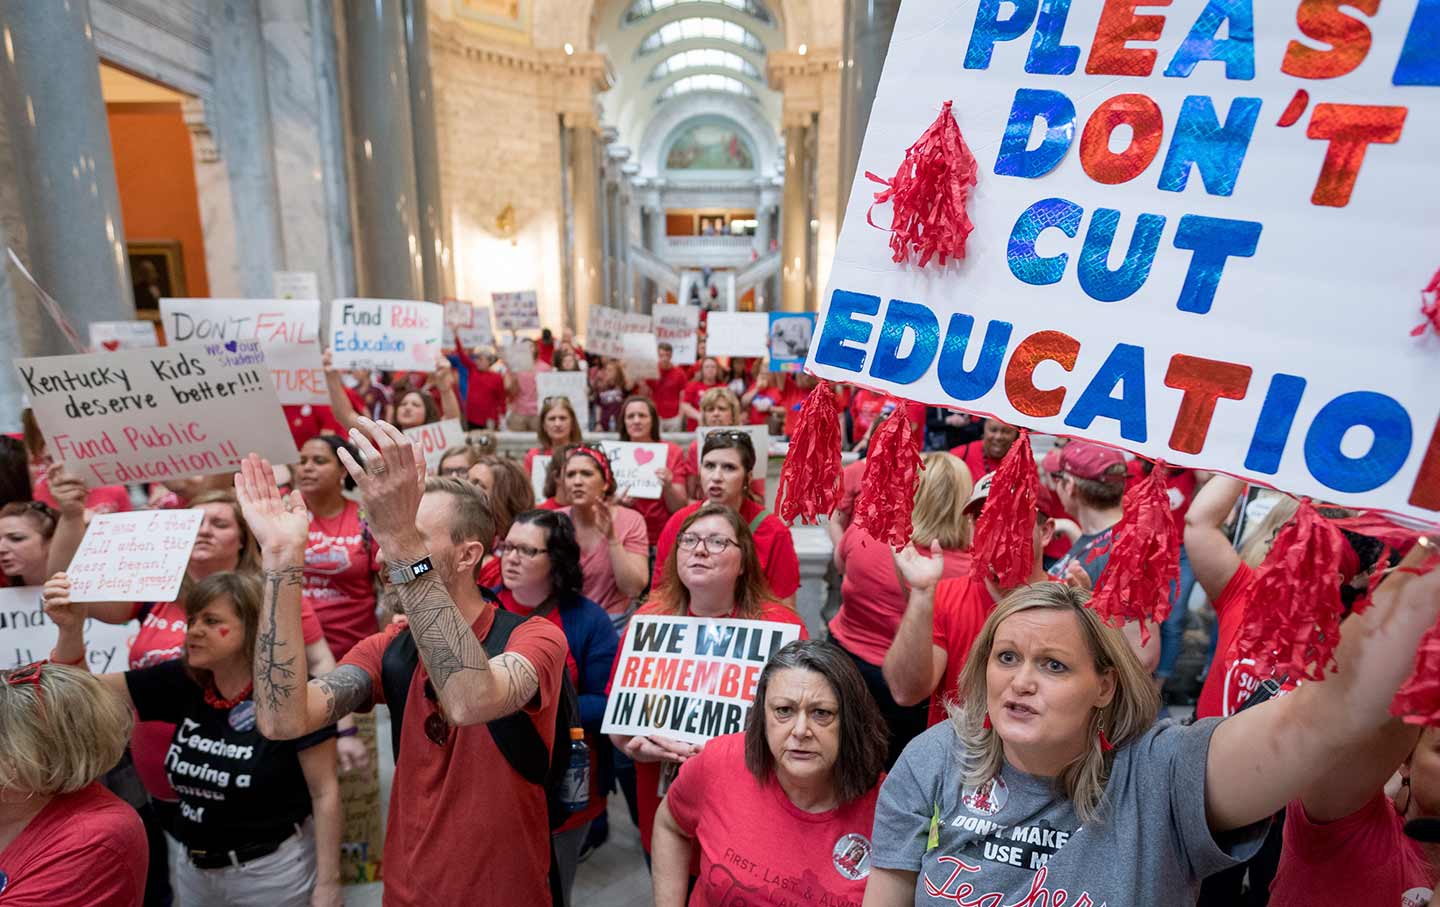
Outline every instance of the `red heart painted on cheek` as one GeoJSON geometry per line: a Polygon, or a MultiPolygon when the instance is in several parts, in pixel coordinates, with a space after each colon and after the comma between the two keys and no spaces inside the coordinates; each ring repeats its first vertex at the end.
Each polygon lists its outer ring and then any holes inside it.
{"type": "Polygon", "coordinates": [[[231,631],[226,627],[218,627],[217,630],[218,634],[223,638],[229,635],[231,631]]]}

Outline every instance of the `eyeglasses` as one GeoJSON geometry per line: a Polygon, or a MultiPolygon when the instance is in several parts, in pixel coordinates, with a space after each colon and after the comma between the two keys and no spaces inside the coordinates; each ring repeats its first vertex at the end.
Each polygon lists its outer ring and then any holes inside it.
{"type": "Polygon", "coordinates": [[[42,670],[47,662],[41,661],[26,665],[9,672],[5,677],[6,686],[19,687],[29,685],[34,686],[40,713],[43,719],[45,713],[43,693],[43,687],[41,681],[42,670]]]}
{"type": "Polygon", "coordinates": [[[547,549],[534,547],[527,545],[515,544],[503,542],[495,546],[494,553],[497,558],[503,558],[510,553],[515,553],[523,559],[528,560],[535,558],[543,554],[547,553],[547,549]]]}
{"type": "Polygon", "coordinates": [[[440,470],[440,477],[465,477],[468,475],[469,467],[452,467],[440,470]]]}
{"type": "Polygon", "coordinates": [[[547,406],[553,403],[563,402],[568,403],[571,402],[567,396],[548,396],[541,399],[542,406],[547,406]]]}
{"type": "Polygon", "coordinates": [[[711,554],[718,555],[722,554],[731,546],[740,547],[738,542],[723,536],[713,535],[703,537],[695,533],[687,532],[681,534],[678,539],[678,543],[681,548],[688,551],[695,550],[703,543],[706,551],[711,554]]]}
{"type": "Polygon", "coordinates": [[[426,737],[436,746],[444,746],[448,744],[451,727],[441,711],[436,694],[430,681],[427,679],[424,684],[425,695],[433,709],[424,722],[424,729],[426,737]]]}

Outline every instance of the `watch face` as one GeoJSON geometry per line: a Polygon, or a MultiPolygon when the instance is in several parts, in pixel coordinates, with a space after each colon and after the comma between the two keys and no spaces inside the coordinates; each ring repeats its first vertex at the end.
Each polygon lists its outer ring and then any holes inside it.
{"type": "Polygon", "coordinates": [[[429,572],[433,569],[432,565],[428,557],[410,566],[411,570],[415,576],[419,576],[429,572]]]}

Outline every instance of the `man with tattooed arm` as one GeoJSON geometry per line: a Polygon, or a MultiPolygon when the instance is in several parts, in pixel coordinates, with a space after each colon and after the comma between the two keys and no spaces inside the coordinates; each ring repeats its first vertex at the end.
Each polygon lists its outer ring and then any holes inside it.
{"type": "MultiPolygon", "coordinates": [[[[386,559],[393,591],[407,616],[420,659],[410,681],[389,810],[384,903],[389,907],[441,903],[543,904],[548,902],[549,834],[545,792],[515,771],[495,744],[486,723],[524,711],[550,752],[566,655],[566,640],[559,627],[543,619],[530,619],[513,630],[502,653],[490,659],[481,645],[494,621],[495,607],[481,596],[473,577],[496,530],[483,497],[474,487],[458,479],[426,479],[417,448],[394,426],[361,418],[349,438],[363,458],[363,466],[343,451],[340,456],[361,492],[363,510],[386,559]]],[[[265,588],[254,666],[256,712],[261,733],[270,738],[292,739],[385,701],[381,657],[402,628],[393,625],[355,645],[334,671],[307,681],[300,625],[301,585],[309,519],[299,494],[281,495],[269,463],[252,453],[236,480],[237,496],[262,550],[265,588]]]]}

